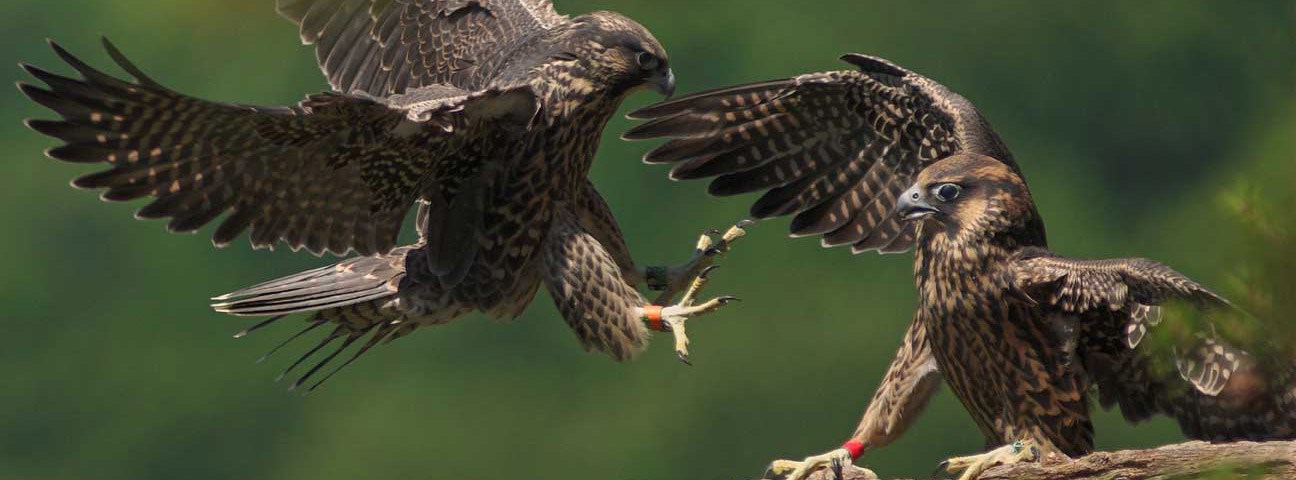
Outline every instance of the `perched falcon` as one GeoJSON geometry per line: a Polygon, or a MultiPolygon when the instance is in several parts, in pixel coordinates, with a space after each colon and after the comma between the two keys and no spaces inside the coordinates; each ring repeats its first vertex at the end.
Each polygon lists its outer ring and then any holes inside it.
{"type": "Polygon", "coordinates": [[[638,110],[632,117],[650,120],[625,134],[626,138],[671,138],[645,157],[651,163],[674,163],[673,178],[715,177],[710,192],[720,195],[765,191],[752,208],[754,217],[794,215],[791,228],[794,235],[822,235],[824,245],[852,245],[855,251],[899,252],[914,247],[919,306],[900,349],[852,438],[840,449],[799,462],[776,461],[773,471],[798,480],[814,469],[850,462],[864,452],[893,442],[914,420],[944,378],[985,436],[990,453],[950,460],[949,468],[971,478],[995,462],[1022,460],[1045,452],[1076,456],[1093,451],[1089,398],[1094,391],[1103,407],[1118,405],[1128,421],[1140,421],[1160,412],[1176,418],[1186,436],[1211,440],[1296,438],[1296,384],[1290,375],[1296,365],[1261,362],[1206,331],[1163,359],[1142,337],[1160,322],[1163,303],[1186,304],[1225,322],[1234,311],[1224,299],[1169,268],[1145,259],[1081,260],[1061,257],[1046,250],[1044,226],[1021,174],[1000,138],[968,101],[935,82],[877,57],[846,55],[859,70],[822,73],[703,92],[638,110]]]}
{"type": "Polygon", "coordinates": [[[243,315],[281,316],[313,311],[308,329],[334,323],[334,331],[302,360],[334,341],[342,345],[294,384],[299,385],[356,340],[371,335],[357,353],[420,327],[445,323],[473,310],[504,318],[519,315],[543,283],[585,347],[600,350],[621,361],[646,348],[651,329],[675,332],[681,359],[686,356],[683,319],[716,309],[730,297],[694,304],[695,287],[675,306],[654,306],[690,284],[700,288],[705,267],[743,231],[737,227],[717,243],[705,238],[692,259],[678,267],[641,269],[634,264],[609,209],[587,177],[604,126],[627,95],[647,87],[669,95],[676,84],[664,49],[644,27],[617,13],[597,12],[572,18],[557,14],[548,0],[278,0],[278,12],[299,25],[302,42],[315,45],[318,62],[334,91],[311,95],[294,107],[266,107],[211,102],[176,93],[148,77],[105,41],[108,53],[135,81],[120,80],[87,65],[55,44],[54,51],[81,75],[76,79],[23,65],[47,87],[20,84],[23,93],[63,117],[59,120],[30,120],[29,127],[66,143],[47,152],[57,160],[107,164],[109,169],[73,180],[77,187],[107,189],[102,198],[115,201],[154,197],[136,216],[170,219],[169,231],[190,233],[228,212],[214,232],[214,244],[225,245],[247,230],[253,247],[272,247],[280,241],[291,248],[342,255],[354,250],[363,256],[218,297],[217,310],[243,315]],[[394,244],[410,206],[418,203],[419,242],[399,248],[394,244]],[[644,281],[668,292],[649,303],[635,288],[644,281]]]}

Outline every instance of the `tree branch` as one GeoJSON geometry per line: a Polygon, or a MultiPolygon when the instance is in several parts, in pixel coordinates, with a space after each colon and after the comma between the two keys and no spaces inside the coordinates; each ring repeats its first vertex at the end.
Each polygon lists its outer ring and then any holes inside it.
{"type": "MultiPolygon", "coordinates": [[[[1144,450],[1126,450],[1111,452],[1097,452],[1075,460],[1040,463],[1026,463],[995,467],[983,473],[979,480],[1068,480],[1149,479],[1180,480],[1207,479],[1296,479],[1296,441],[1255,443],[1245,442],[1214,444],[1197,441],[1144,450]]],[[[877,480],[870,470],[849,466],[844,472],[844,480],[877,480]]],[[[831,476],[824,470],[811,475],[810,480],[830,480],[831,476]]]]}

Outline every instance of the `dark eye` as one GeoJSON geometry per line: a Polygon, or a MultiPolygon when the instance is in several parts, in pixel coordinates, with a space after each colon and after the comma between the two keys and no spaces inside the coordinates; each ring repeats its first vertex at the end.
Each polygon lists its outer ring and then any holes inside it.
{"type": "Polygon", "coordinates": [[[647,52],[640,52],[636,57],[639,67],[643,70],[656,70],[660,65],[660,59],[654,54],[647,52]]]}
{"type": "Polygon", "coordinates": [[[943,202],[950,202],[956,199],[960,195],[962,188],[958,185],[950,183],[942,184],[932,189],[932,194],[938,199],[943,202]]]}

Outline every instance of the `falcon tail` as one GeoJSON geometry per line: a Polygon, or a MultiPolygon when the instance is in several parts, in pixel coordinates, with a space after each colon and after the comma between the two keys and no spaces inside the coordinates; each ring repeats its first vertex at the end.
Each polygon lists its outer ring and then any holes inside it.
{"type": "Polygon", "coordinates": [[[313,312],[305,328],[277,346],[259,360],[264,360],[287,344],[325,324],[336,324],[333,330],[280,374],[281,379],[314,355],[332,344],[339,344],[293,383],[289,389],[293,391],[314,376],[356,342],[368,335],[368,339],[344,362],[311,386],[311,391],[377,344],[402,336],[415,329],[416,323],[402,323],[406,316],[397,299],[398,288],[405,275],[405,260],[410,251],[419,251],[418,246],[397,248],[387,255],[358,257],[337,264],[300,273],[263,283],[214,298],[213,309],[239,316],[272,316],[268,319],[233,335],[237,339],[295,313],[313,312]]]}

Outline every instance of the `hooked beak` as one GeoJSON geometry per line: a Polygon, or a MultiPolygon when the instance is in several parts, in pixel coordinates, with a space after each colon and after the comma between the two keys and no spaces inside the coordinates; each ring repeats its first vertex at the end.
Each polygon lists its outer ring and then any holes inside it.
{"type": "Polygon", "coordinates": [[[939,212],[939,210],[932,206],[927,202],[926,193],[916,185],[902,193],[897,203],[896,210],[897,215],[906,221],[920,219],[939,212]]]}
{"type": "Polygon", "coordinates": [[[676,85],[676,79],[672,69],[666,68],[657,72],[646,81],[654,90],[663,95],[668,99],[673,95],[676,85]]]}

